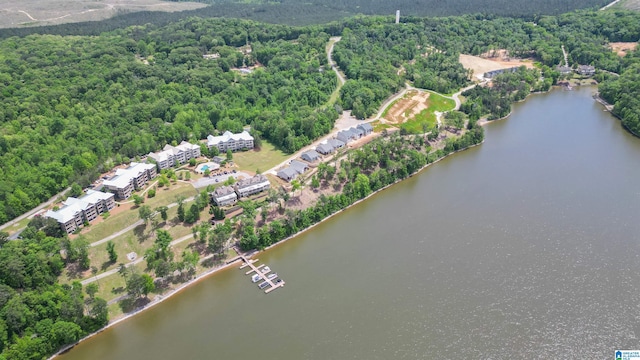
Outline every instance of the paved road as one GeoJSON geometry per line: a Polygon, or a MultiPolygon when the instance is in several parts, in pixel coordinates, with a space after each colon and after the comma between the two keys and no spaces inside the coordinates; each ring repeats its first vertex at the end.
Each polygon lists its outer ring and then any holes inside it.
{"type": "Polygon", "coordinates": [[[11,226],[27,217],[31,218],[35,213],[50,205],[56,201],[58,197],[70,190],[70,186],[61,192],[55,195],[46,202],[41,204],[35,208],[31,210],[0,226],[0,230],[3,230],[8,227],[11,226]]]}
{"type": "MultiPolygon", "coordinates": [[[[112,275],[118,272],[118,268],[113,269],[87,279],[81,281],[81,285],[85,285],[112,275]]],[[[193,237],[193,234],[189,234],[173,241],[170,243],[172,247],[173,246],[189,239],[193,237]]],[[[136,259],[124,265],[127,267],[129,267],[139,263],[144,260],[144,256],[140,256],[136,259]]]]}

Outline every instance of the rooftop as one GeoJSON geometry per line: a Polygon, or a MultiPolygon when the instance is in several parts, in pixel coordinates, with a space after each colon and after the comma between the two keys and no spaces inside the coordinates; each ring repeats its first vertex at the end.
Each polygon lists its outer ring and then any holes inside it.
{"type": "Polygon", "coordinates": [[[155,164],[148,164],[132,162],[128,168],[124,169],[116,169],[116,176],[111,179],[103,181],[104,186],[111,186],[119,188],[123,188],[129,185],[133,179],[139,176],[142,172],[150,170],[155,168],[155,164]]]}
{"type": "Polygon", "coordinates": [[[268,180],[265,176],[261,174],[258,174],[250,178],[241,180],[236,183],[238,184],[236,184],[238,188],[243,188],[249,186],[266,182],[268,182],[268,180]]]}
{"type": "Polygon", "coordinates": [[[207,143],[210,145],[215,145],[222,142],[226,142],[230,140],[255,140],[246,130],[238,134],[234,134],[229,131],[225,131],[222,136],[217,136],[209,135],[207,138],[207,143]]]}

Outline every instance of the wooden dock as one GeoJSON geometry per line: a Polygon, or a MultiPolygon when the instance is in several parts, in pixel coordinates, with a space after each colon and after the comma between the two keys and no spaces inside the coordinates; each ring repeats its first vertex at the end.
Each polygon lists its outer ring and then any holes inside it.
{"type": "MultiPolygon", "coordinates": [[[[272,270],[264,271],[259,270],[266,265],[264,264],[255,267],[254,263],[258,262],[258,259],[248,259],[244,256],[240,256],[244,264],[240,266],[240,269],[243,269],[247,267],[251,267],[251,270],[245,272],[246,276],[254,272],[260,276],[263,281],[261,284],[266,283],[268,284],[268,287],[263,291],[267,294],[276,289],[284,286],[286,282],[282,281],[275,283],[270,279],[269,280],[267,276],[272,270]]],[[[272,279],[275,280],[276,278],[272,279]]]]}

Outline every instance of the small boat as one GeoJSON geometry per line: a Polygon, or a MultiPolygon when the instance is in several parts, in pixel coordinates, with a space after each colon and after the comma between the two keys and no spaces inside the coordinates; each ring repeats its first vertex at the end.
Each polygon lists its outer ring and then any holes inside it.
{"type": "Polygon", "coordinates": [[[254,274],[251,279],[253,283],[254,282],[255,283],[261,280],[261,278],[262,278],[260,274],[254,274]]]}
{"type": "Polygon", "coordinates": [[[267,283],[266,281],[261,283],[257,286],[261,289],[263,289],[267,287],[268,285],[269,287],[268,281],[267,283]]]}
{"type": "Polygon", "coordinates": [[[278,276],[277,273],[273,273],[268,275],[267,274],[267,279],[271,280],[274,279],[278,276]]]}
{"type": "Polygon", "coordinates": [[[267,266],[265,266],[262,270],[263,273],[267,273],[268,272],[272,270],[267,266]]]}

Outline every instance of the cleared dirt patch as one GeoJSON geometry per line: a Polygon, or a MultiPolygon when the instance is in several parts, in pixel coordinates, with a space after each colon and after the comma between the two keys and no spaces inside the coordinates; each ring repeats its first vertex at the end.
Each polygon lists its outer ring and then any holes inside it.
{"type": "Polygon", "coordinates": [[[397,101],[388,109],[383,117],[388,123],[395,124],[401,124],[414,117],[427,108],[427,100],[431,94],[427,92],[420,92],[413,90],[406,93],[405,96],[397,101]]]}
{"type": "Polygon", "coordinates": [[[608,43],[611,48],[617,55],[622,57],[626,55],[629,51],[631,51],[635,50],[638,44],[638,42],[616,42],[612,43],[608,43]]]}
{"type": "Polygon", "coordinates": [[[485,72],[525,65],[528,69],[534,67],[532,60],[509,58],[506,52],[503,51],[485,55],[490,56],[495,55],[495,56],[488,58],[462,54],[459,57],[459,61],[463,66],[464,68],[473,70],[473,74],[474,78],[479,79],[485,72]]]}
{"type": "Polygon", "coordinates": [[[162,11],[171,12],[195,9],[205,7],[206,4],[191,2],[172,2],[156,0],[57,0],[25,0],[21,1],[9,0],[0,0],[0,28],[52,25],[75,22],[103,20],[124,12],[149,11],[162,11]]]}

